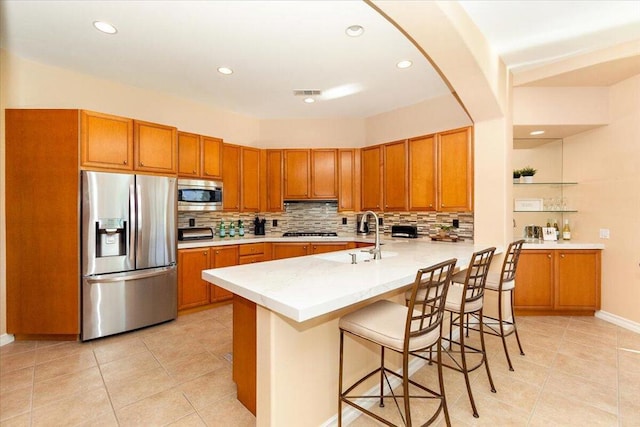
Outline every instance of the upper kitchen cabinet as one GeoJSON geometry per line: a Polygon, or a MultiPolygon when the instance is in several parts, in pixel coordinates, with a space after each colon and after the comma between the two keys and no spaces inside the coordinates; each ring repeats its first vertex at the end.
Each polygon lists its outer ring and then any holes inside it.
{"type": "Polygon", "coordinates": [[[241,168],[240,172],[241,182],[241,189],[240,193],[241,201],[241,212],[260,212],[260,150],[248,147],[241,147],[241,168]]]}
{"type": "Polygon", "coordinates": [[[302,200],[307,199],[337,199],[338,174],[337,149],[286,149],[284,153],[284,199],[302,200]]]}
{"type": "Polygon", "coordinates": [[[384,211],[407,211],[407,205],[407,145],[405,140],[391,143],[384,144],[383,149],[384,153],[383,166],[383,183],[384,211]]]}
{"type": "Polygon", "coordinates": [[[380,211],[382,204],[382,147],[377,146],[363,148],[361,151],[361,206],[362,210],[380,211]]]}
{"type": "Polygon", "coordinates": [[[269,212],[281,212],[283,209],[283,150],[274,150],[268,149],[266,152],[266,210],[269,212]]]}
{"type": "Polygon", "coordinates": [[[354,211],[358,210],[359,194],[359,174],[360,154],[358,149],[340,149],[338,152],[338,206],[338,211],[354,211]]]}
{"type": "Polygon", "coordinates": [[[164,125],[140,121],[135,120],[134,123],[134,148],[135,170],[148,172],[152,172],[166,174],[177,174],[177,151],[176,136],[177,132],[176,128],[164,125]]]}
{"type": "Polygon", "coordinates": [[[410,211],[436,211],[436,205],[437,184],[436,175],[436,152],[435,135],[412,138],[408,140],[408,172],[409,176],[408,207],[410,211]]]}
{"type": "Polygon", "coordinates": [[[472,211],[473,203],[473,147],[471,127],[467,127],[438,134],[438,189],[439,211],[472,211]]]}
{"type": "Polygon", "coordinates": [[[127,118],[88,111],[81,111],[81,166],[88,168],[103,168],[129,171],[133,170],[133,149],[134,143],[133,120],[127,118]]]}
{"type": "Polygon", "coordinates": [[[223,143],[223,156],[225,160],[222,167],[224,188],[223,195],[223,210],[228,211],[239,211],[240,205],[240,146],[223,143]]]}
{"type": "Polygon", "coordinates": [[[211,179],[222,179],[222,139],[204,136],[183,132],[178,132],[178,174],[185,177],[211,179]]]}
{"type": "Polygon", "coordinates": [[[311,152],[311,173],[310,188],[311,198],[318,199],[336,199],[338,196],[338,173],[337,150],[333,149],[313,149],[311,152]]]}

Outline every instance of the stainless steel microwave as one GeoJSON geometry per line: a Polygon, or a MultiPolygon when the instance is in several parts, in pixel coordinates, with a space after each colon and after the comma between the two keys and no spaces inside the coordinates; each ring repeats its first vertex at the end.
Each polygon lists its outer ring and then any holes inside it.
{"type": "Polygon", "coordinates": [[[211,211],[222,210],[223,206],[223,182],[219,181],[184,179],[178,179],[178,211],[211,211]]]}

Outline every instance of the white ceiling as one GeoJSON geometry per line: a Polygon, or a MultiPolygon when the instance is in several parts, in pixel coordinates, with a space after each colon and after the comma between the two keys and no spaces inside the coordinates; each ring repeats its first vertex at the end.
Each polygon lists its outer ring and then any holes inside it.
{"type": "MultiPolygon", "coordinates": [[[[0,4],[1,19],[0,46],[20,56],[135,86],[156,90],[260,118],[366,117],[446,94],[448,89],[412,44],[364,2],[355,1],[29,1],[4,0],[0,4]],[[299,89],[319,89],[324,93],[315,104],[305,104],[292,92],[299,89]],[[94,20],[108,21],[118,28],[117,35],[104,35],[91,26],[94,20]],[[345,28],[356,23],[366,29],[360,38],[346,37],[345,28]],[[413,60],[414,67],[398,70],[394,64],[403,59],[413,60]],[[231,67],[235,72],[229,77],[215,72],[218,66],[231,67]]],[[[551,61],[640,38],[640,3],[632,1],[519,1],[462,1],[462,5],[504,60],[515,72],[551,61]]]]}

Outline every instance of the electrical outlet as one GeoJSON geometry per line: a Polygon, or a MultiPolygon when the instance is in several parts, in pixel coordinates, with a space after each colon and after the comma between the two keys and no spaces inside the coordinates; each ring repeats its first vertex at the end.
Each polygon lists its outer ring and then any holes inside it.
{"type": "Polygon", "coordinates": [[[459,228],[459,220],[457,219],[453,219],[452,224],[453,222],[453,227],[455,228],[459,228]]]}
{"type": "Polygon", "coordinates": [[[347,219],[348,218],[344,217],[342,219],[342,224],[345,225],[347,224],[347,219]]]}
{"type": "Polygon", "coordinates": [[[609,239],[610,237],[610,230],[608,229],[600,229],[599,232],[599,237],[602,239],[609,239]]]}
{"type": "Polygon", "coordinates": [[[379,226],[383,226],[384,225],[383,223],[383,219],[384,218],[380,217],[378,219],[378,224],[379,226]]]}
{"type": "Polygon", "coordinates": [[[277,219],[273,219],[272,222],[272,227],[277,227],[278,225],[278,221],[277,219]]]}
{"type": "Polygon", "coordinates": [[[195,223],[195,218],[189,218],[189,226],[191,227],[195,227],[196,221],[195,223]]]}

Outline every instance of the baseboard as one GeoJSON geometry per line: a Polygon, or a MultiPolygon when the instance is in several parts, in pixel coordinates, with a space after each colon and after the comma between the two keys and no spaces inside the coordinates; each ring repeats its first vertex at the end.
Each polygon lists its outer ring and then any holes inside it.
{"type": "Polygon", "coordinates": [[[616,315],[601,310],[595,311],[595,317],[629,330],[630,330],[636,333],[640,333],[640,323],[634,322],[616,315]]]}
{"type": "Polygon", "coordinates": [[[15,339],[13,335],[4,333],[6,334],[4,334],[0,335],[0,346],[3,346],[10,343],[14,341],[14,339],[15,339]]]}

